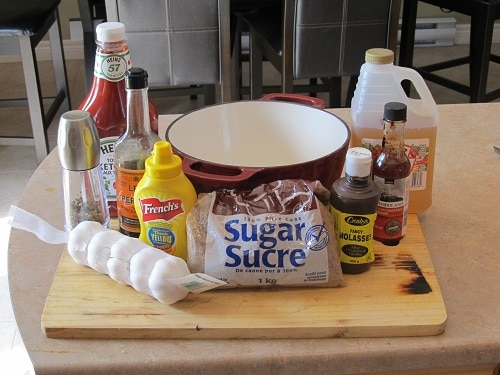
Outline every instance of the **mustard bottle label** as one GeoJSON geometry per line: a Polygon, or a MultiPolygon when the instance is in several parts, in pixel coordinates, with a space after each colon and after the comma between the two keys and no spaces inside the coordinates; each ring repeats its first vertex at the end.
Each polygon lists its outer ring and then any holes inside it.
{"type": "Polygon", "coordinates": [[[330,210],[334,218],[335,231],[337,236],[337,240],[340,251],[340,262],[348,264],[359,264],[372,263],[375,259],[373,247],[373,228],[376,217],[376,213],[370,214],[353,214],[341,212],[330,205],[330,210]]]}
{"type": "Polygon", "coordinates": [[[139,193],[138,200],[140,211],[140,216],[143,223],[140,239],[151,245],[172,255],[180,256],[184,258],[185,254],[179,254],[180,249],[184,248],[186,240],[185,229],[185,218],[186,214],[182,200],[178,198],[163,196],[153,197],[155,196],[145,196],[141,197],[139,193]]]}

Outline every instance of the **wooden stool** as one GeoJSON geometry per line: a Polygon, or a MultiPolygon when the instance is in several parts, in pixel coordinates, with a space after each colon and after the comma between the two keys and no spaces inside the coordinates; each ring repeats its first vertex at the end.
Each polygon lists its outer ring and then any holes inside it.
{"type": "Polygon", "coordinates": [[[59,23],[58,8],[60,0],[33,1],[29,0],[8,1],[0,0],[0,37],[17,37],[19,44],[25,80],[27,99],[9,99],[0,101],[0,107],[11,107],[28,104],[29,108],[33,134],[33,138],[13,137],[0,137],[0,143],[14,145],[34,145],[39,163],[47,156],[49,149],[47,134],[47,129],[59,109],[66,111],[71,109],[65,62],[59,23]],[[49,34],[57,93],[54,98],[43,98],[42,93],[35,49],[46,34],[49,34]],[[44,104],[51,104],[46,112],[44,108],[44,104]]]}
{"type": "Polygon", "coordinates": [[[495,20],[500,19],[500,0],[405,0],[403,8],[399,65],[416,69],[425,79],[466,95],[470,97],[470,102],[488,102],[500,97],[500,88],[486,94],[489,64],[490,60],[500,64],[500,56],[491,54],[492,37],[495,20]],[[413,67],[413,53],[418,1],[470,16],[471,20],[470,43],[469,55],[467,56],[420,67],[413,67]],[[443,77],[433,72],[458,66],[469,63],[469,86],[443,77]]]}

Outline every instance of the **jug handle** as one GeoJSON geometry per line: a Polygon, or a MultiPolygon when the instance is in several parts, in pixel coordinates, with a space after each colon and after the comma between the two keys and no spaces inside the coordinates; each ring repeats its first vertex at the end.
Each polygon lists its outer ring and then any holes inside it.
{"type": "Polygon", "coordinates": [[[424,80],[420,74],[413,69],[408,68],[404,67],[397,67],[401,73],[399,78],[399,88],[401,92],[407,99],[410,105],[417,107],[419,111],[426,112],[434,112],[437,106],[431,93],[424,80]],[[411,81],[421,99],[415,99],[408,97],[404,91],[403,87],[401,86],[401,82],[406,79],[411,81]]]}

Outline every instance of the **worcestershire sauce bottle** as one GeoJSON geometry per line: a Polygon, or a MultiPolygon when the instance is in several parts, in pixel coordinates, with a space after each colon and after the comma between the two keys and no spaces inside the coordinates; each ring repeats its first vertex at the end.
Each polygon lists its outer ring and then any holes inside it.
{"type": "Polygon", "coordinates": [[[376,210],[379,198],[379,190],[371,179],[372,155],[369,150],[361,147],[356,147],[348,150],[346,157],[345,176],[334,183],[331,189],[330,210],[333,215],[338,244],[340,251],[340,259],[342,271],[349,274],[358,274],[368,270],[375,258],[373,247],[373,228],[376,216],[376,210]]]}
{"type": "Polygon", "coordinates": [[[140,237],[140,223],[134,205],[134,194],[137,186],[145,172],[145,161],[151,154],[155,143],[160,140],[159,136],[151,130],[150,123],[148,101],[148,74],[143,68],[135,67],[126,71],[127,107],[127,130],[117,141],[115,146],[114,165],[116,176],[116,189],[119,229],[121,233],[133,237],[140,237]]]}

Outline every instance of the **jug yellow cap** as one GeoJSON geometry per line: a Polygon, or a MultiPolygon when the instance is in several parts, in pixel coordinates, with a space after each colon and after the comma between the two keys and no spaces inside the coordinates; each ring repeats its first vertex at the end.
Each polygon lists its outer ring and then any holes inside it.
{"type": "Polygon", "coordinates": [[[146,159],[145,166],[145,174],[149,177],[155,179],[170,179],[175,177],[182,173],[182,162],[181,158],[173,153],[171,145],[168,141],[159,141],[155,143],[151,156],[146,159]]]}
{"type": "Polygon", "coordinates": [[[370,63],[377,64],[392,64],[394,61],[394,54],[392,50],[381,48],[373,48],[368,50],[367,50],[365,54],[365,61],[370,63]]]}

